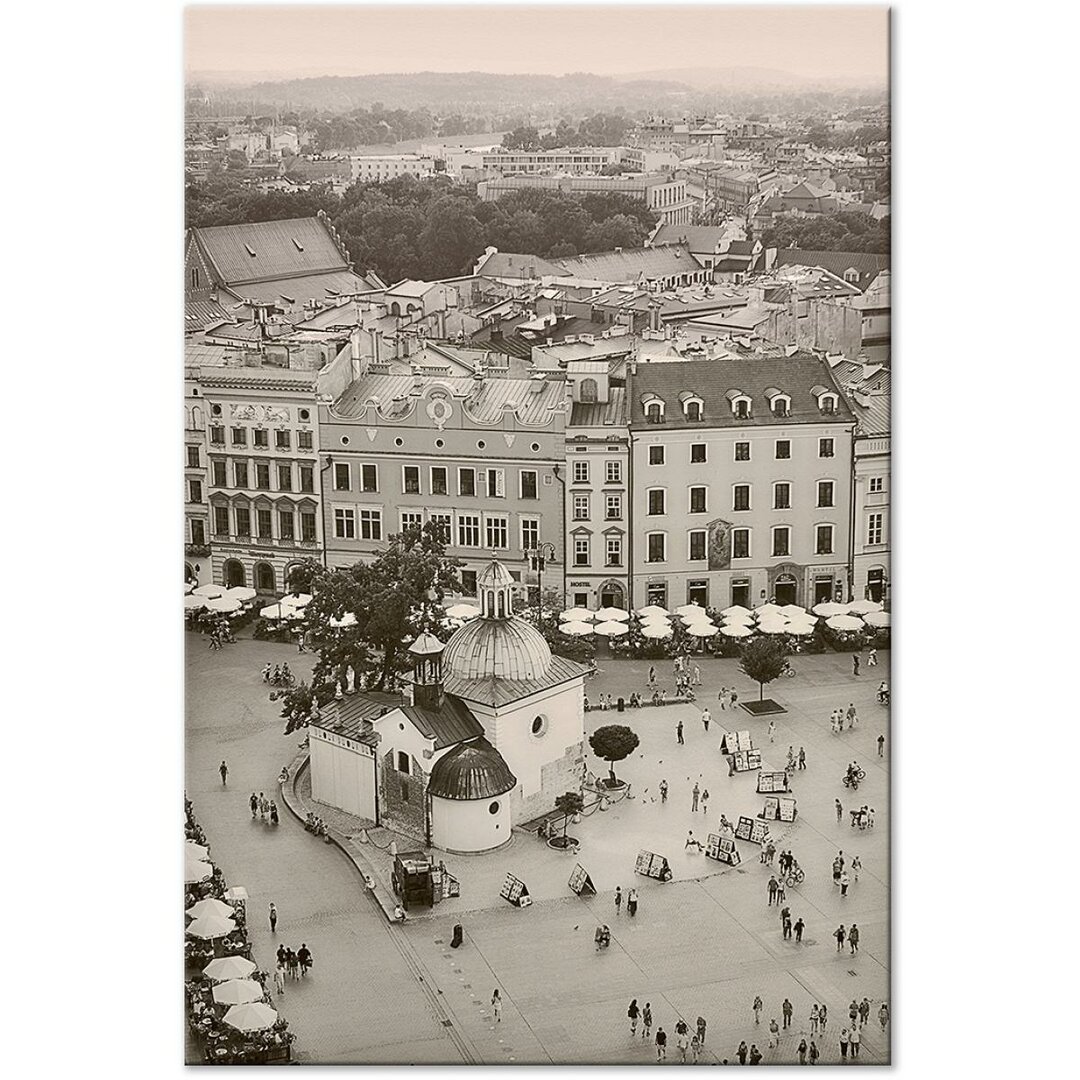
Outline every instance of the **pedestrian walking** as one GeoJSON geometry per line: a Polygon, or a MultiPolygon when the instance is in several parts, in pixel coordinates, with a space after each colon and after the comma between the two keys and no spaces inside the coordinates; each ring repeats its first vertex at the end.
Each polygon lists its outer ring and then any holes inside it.
{"type": "Polygon", "coordinates": [[[857,953],[860,939],[860,932],[856,924],[852,923],[848,933],[848,938],[851,954],[853,955],[857,953]]]}
{"type": "Polygon", "coordinates": [[[889,1008],[886,1002],[883,1001],[880,1006],[878,1012],[878,1017],[882,1032],[884,1033],[889,1021],[889,1008]]]}
{"type": "Polygon", "coordinates": [[[695,782],[691,795],[692,795],[692,812],[697,812],[699,803],[700,793],[700,789],[697,783],[695,782]]]}
{"type": "Polygon", "coordinates": [[[697,1034],[695,1032],[690,1039],[690,1047],[692,1064],[696,1064],[698,1063],[701,1050],[701,1045],[697,1034]]]}
{"type": "Polygon", "coordinates": [[[849,1006],[849,1026],[853,1028],[857,1027],[859,1011],[858,1008],[858,1003],[853,999],[849,1006]]]}
{"type": "Polygon", "coordinates": [[[853,858],[851,865],[852,876],[855,883],[857,883],[859,879],[859,872],[862,868],[861,858],[856,854],[853,858]]]}
{"type": "Polygon", "coordinates": [[[803,931],[806,925],[801,917],[794,923],[795,939],[796,943],[801,943],[803,931]]]}
{"type": "Polygon", "coordinates": [[[790,745],[787,752],[787,767],[789,771],[794,769],[795,763],[794,747],[790,745]]]}
{"type": "Polygon", "coordinates": [[[811,1034],[815,1034],[818,1032],[819,1020],[819,1009],[817,1003],[812,1003],[811,1011],[809,1016],[811,1034]]]}
{"type": "Polygon", "coordinates": [[[810,1044],[809,1053],[809,1059],[810,1065],[815,1065],[820,1057],[820,1052],[816,1046],[816,1043],[812,1040],[810,1044]]]}
{"type": "Polygon", "coordinates": [[[686,1025],[680,1021],[676,1028],[676,1044],[679,1054],[681,1063],[685,1063],[687,1052],[690,1046],[690,1041],[686,1025]]]}
{"type": "Polygon", "coordinates": [[[843,814],[843,807],[838,797],[835,801],[836,817],[837,823],[841,823],[843,814]]]}
{"type": "Polygon", "coordinates": [[[260,792],[259,799],[259,806],[260,818],[264,823],[267,821],[269,810],[269,802],[265,797],[264,793],[260,792]]]}
{"type": "Polygon", "coordinates": [[[778,883],[775,876],[771,876],[767,884],[768,896],[768,905],[771,906],[775,903],[778,889],[778,883]]]}
{"type": "Polygon", "coordinates": [[[837,952],[842,951],[843,946],[846,936],[846,931],[842,923],[833,934],[834,937],[837,941],[837,952]]]}
{"type": "MultiPolygon", "coordinates": [[[[864,1027],[867,1023],[870,1015],[871,1007],[868,998],[864,996],[863,1000],[859,1004],[858,1010],[860,1021],[860,1027],[864,1027]]],[[[849,939],[850,942],[850,934],[849,939]]]]}
{"type": "Polygon", "coordinates": [[[276,933],[276,927],[278,919],[278,913],[274,902],[270,902],[268,912],[270,928],[272,933],[276,933]]]}
{"type": "Polygon", "coordinates": [[[679,745],[684,745],[683,726],[681,718],[678,722],[676,727],[677,741],[679,745]]]}
{"type": "Polygon", "coordinates": [[[782,1005],[783,1025],[784,1029],[790,1028],[793,1014],[793,1006],[789,999],[785,997],[782,1005]]]}
{"type": "Polygon", "coordinates": [[[225,760],[222,760],[219,766],[219,772],[221,776],[221,781],[223,786],[226,786],[227,782],[227,777],[229,770],[225,760]]]}
{"type": "Polygon", "coordinates": [[[693,674],[694,684],[698,686],[702,684],[700,668],[696,663],[693,667],[693,674]]]}
{"type": "Polygon", "coordinates": [[[718,696],[721,711],[725,710],[728,702],[729,692],[726,687],[721,687],[718,696]]]}
{"type": "Polygon", "coordinates": [[[272,671],[271,665],[268,661],[263,668],[261,673],[263,681],[268,683],[270,681],[271,669],[272,671]]]}
{"type": "Polygon", "coordinates": [[[301,976],[305,977],[312,964],[312,954],[304,942],[296,954],[301,976]]]}
{"type": "Polygon", "coordinates": [[[762,1059],[762,1055],[756,1046],[756,1044],[751,1044],[749,1059],[750,1065],[758,1065],[762,1059]]]}
{"type": "Polygon", "coordinates": [[[709,793],[707,788],[702,791],[701,800],[701,806],[703,814],[708,815],[708,805],[709,793]]]}
{"type": "Polygon", "coordinates": [[[258,797],[253,791],[249,800],[249,807],[250,805],[252,819],[256,818],[258,811],[258,797]]]}
{"type": "Polygon", "coordinates": [[[841,872],[839,883],[841,891],[840,895],[843,897],[847,897],[847,892],[850,882],[850,877],[846,870],[841,872]]]}
{"type": "Polygon", "coordinates": [[[770,1036],[769,1035],[768,1049],[774,1049],[779,1045],[780,1033],[780,1029],[775,1017],[770,1020],[769,1028],[770,1036]]]}
{"type": "Polygon", "coordinates": [[[276,955],[278,965],[284,966],[286,964],[287,954],[286,946],[282,943],[278,947],[276,955]]]}
{"type": "Polygon", "coordinates": [[[885,738],[884,734],[880,734],[877,739],[877,750],[879,759],[883,757],[885,738]]]}
{"type": "Polygon", "coordinates": [[[745,1041],[741,1041],[735,1055],[738,1057],[740,1065],[745,1065],[748,1052],[748,1049],[745,1041]]]}
{"type": "Polygon", "coordinates": [[[867,667],[869,668],[878,666],[877,649],[872,647],[869,651],[867,659],[867,667]]]}
{"type": "Polygon", "coordinates": [[[270,800],[270,821],[271,825],[276,826],[279,824],[279,814],[278,809],[274,800],[270,800]]]}
{"type": "Polygon", "coordinates": [[[630,917],[635,917],[638,905],[638,894],[636,888],[631,887],[627,896],[627,912],[630,917]]]}
{"type": "Polygon", "coordinates": [[[701,718],[706,734],[709,730],[709,726],[711,721],[711,715],[709,710],[707,707],[702,711],[701,718]]]}
{"type": "Polygon", "coordinates": [[[278,995],[284,995],[285,991],[285,968],[280,962],[275,968],[274,975],[274,981],[275,989],[278,995]]]}
{"type": "Polygon", "coordinates": [[[652,1019],[651,1004],[647,1001],[641,1015],[642,1023],[642,1036],[643,1040],[649,1040],[651,1037],[652,1019]]]}
{"type": "Polygon", "coordinates": [[[704,1017],[698,1015],[696,1022],[696,1033],[700,1046],[704,1047],[706,1040],[706,1033],[707,1023],[704,1017]]]}
{"type": "Polygon", "coordinates": [[[841,851],[834,860],[832,866],[833,877],[834,885],[840,886],[840,879],[844,866],[844,862],[841,851]]]}
{"type": "Polygon", "coordinates": [[[808,1048],[805,1038],[802,1038],[797,1049],[800,1065],[806,1065],[806,1056],[808,1048]]]}
{"type": "Polygon", "coordinates": [[[856,710],[853,703],[850,703],[846,712],[846,717],[849,729],[851,729],[855,726],[856,718],[856,710]]]}
{"type": "Polygon", "coordinates": [[[849,1037],[851,1057],[856,1060],[859,1055],[859,1051],[861,1040],[861,1034],[858,1027],[853,1027],[850,1033],[849,1037]]]}
{"type": "Polygon", "coordinates": [[[822,1003],[819,1008],[819,1025],[820,1031],[824,1034],[826,1028],[828,1015],[827,1006],[826,1004],[822,1003]]]}
{"type": "Polygon", "coordinates": [[[770,743],[775,743],[776,724],[775,720],[770,720],[768,730],[768,734],[770,743]]]}
{"type": "Polygon", "coordinates": [[[848,1028],[843,1028],[840,1034],[839,1044],[842,1061],[846,1062],[849,1042],[849,1037],[848,1028]]]}
{"type": "Polygon", "coordinates": [[[763,1002],[758,994],[754,999],[752,1006],[752,1010],[754,1014],[754,1020],[756,1026],[760,1023],[760,1014],[763,1007],[763,1002]]]}
{"type": "Polygon", "coordinates": [[[666,1052],[667,1036],[662,1026],[657,1029],[655,1038],[655,1042],[657,1054],[657,1060],[666,1060],[666,1052]]]}
{"type": "Polygon", "coordinates": [[[798,757],[798,768],[801,770],[805,770],[806,766],[806,754],[804,748],[800,746],[798,757]]]}
{"type": "Polygon", "coordinates": [[[650,665],[648,676],[648,684],[650,688],[654,686],[656,681],[656,672],[654,666],[650,665]]]}
{"type": "Polygon", "coordinates": [[[614,895],[614,904],[617,917],[621,914],[621,908],[623,900],[623,896],[621,886],[617,886],[614,895]]]}
{"type": "Polygon", "coordinates": [[[290,976],[295,981],[299,981],[300,975],[298,955],[290,948],[287,951],[287,964],[290,976]]]}
{"type": "Polygon", "coordinates": [[[730,692],[729,701],[729,706],[733,711],[736,707],[738,700],[738,695],[736,691],[732,688],[730,692]]]}
{"type": "Polygon", "coordinates": [[[636,1037],[638,1021],[640,1016],[640,1010],[636,998],[631,1000],[627,1011],[627,1015],[630,1021],[630,1033],[632,1037],[636,1037]]]}
{"type": "Polygon", "coordinates": [[[669,789],[667,779],[661,779],[659,786],[660,795],[662,804],[666,803],[669,789]]]}
{"type": "Polygon", "coordinates": [[[783,903],[786,898],[786,887],[782,877],[777,880],[777,904],[783,903]]]}
{"type": "Polygon", "coordinates": [[[792,933],[792,923],[789,915],[782,918],[782,935],[784,940],[790,940],[792,933]]]}
{"type": "Polygon", "coordinates": [[[860,658],[858,654],[853,654],[853,676],[859,676],[860,672],[860,658]]]}

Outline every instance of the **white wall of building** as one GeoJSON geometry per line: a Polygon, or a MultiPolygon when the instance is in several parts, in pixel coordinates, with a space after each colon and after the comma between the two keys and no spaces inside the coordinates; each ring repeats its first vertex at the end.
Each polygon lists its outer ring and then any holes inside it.
{"type": "Polygon", "coordinates": [[[510,812],[510,791],[505,795],[490,799],[462,801],[432,797],[431,804],[432,841],[434,846],[455,853],[467,853],[487,851],[503,845],[511,839],[512,827],[510,812]]]}
{"type": "Polygon", "coordinates": [[[376,814],[375,779],[375,765],[372,750],[364,745],[334,734],[312,727],[310,731],[310,757],[312,796],[315,800],[337,807],[360,817],[374,821],[376,814]]]}

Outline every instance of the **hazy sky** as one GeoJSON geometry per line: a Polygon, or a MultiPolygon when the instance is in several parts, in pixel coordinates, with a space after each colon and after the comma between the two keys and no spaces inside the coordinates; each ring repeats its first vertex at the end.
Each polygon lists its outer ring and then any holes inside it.
{"type": "Polygon", "coordinates": [[[887,7],[850,6],[637,6],[624,2],[616,6],[500,5],[455,6],[395,5],[187,7],[186,12],[186,69],[190,72],[227,72],[264,78],[424,71],[487,71],[505,73],[563,74],[578,71],[612,74],[684,67],[754,67],[774,69],[801,76],[852,78],[887,81],[887,7]]]}

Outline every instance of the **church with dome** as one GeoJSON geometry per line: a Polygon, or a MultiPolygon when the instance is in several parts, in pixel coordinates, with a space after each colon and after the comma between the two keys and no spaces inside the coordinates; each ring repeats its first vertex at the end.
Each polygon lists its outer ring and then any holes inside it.
{"type": "Polygon", "coordinates": [[[430,634],[422,634],[409,648],[416,661],[404,705],[388,706],[385,699],[362,693],[350,694],[328,706],[310,728],[312,798],[412,837],[438,849],[457,854],[488,852],[510,841],[513,826],[549,812],[560,794],[581,789],[584,763],[584,665],[552,654],[540,631],[512,612],[513,579],[502,564],[494,558],[478,576],[481,613],[457,629],[445,644],[430,634]]]}

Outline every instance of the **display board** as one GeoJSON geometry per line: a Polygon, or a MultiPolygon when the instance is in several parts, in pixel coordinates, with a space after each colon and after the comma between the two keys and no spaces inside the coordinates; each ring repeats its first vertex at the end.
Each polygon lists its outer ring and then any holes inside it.
{"type": "Polygon", "coordinates": [[[635,872],[642,875],[660,880],[669,880],[672,874],[666,857],[643,849],[638,855],[635,864],[635,872]]]}
{"type": "Polygon", "coordinates": [[[736,839],[762,844],[767,840],[769,834],[768,823],[750,817],[740,816],[735,832],[736,839]]]}
{"type": "Polygon", "coordinates": [[[776,797],[767,797],[764,801],[764,807],[761,816],[767,820],[779,820],[779,799],[776,797]]]}
{"type": "Polygon", "coordinates": [[[734,732],[726,732],[722,738],[720,748],[721,754],[732,754],[742,751],[753,750],[752,736],[748,730],[734,732]]]}
{"type": "Polygon", "coordinates": [[[789,778],[787,772],[760,772],[757,779],[757,793],[787,793],[790,789],[788,785],[789,778]]]}
{"type": "Polygon", "coordinates": [[[797,815],[797,806],[795,797],[772,796],[765,799],[761,817],[767,820],[777,820],[785,822],[794,822],[797,815]]]}
{"type": "Polygon", "coordinates": [[[797,804],[795,798],[779,798],[779,820],[785,822],[794,822],[797,815],[797,804]]]}
{"type": "Polygon", "coordinates": [[[705,850],[706,857],[732,865],[738,865],[741,861],[740,856],[734,841],[729,837],[709,833],[705,850]]]}
{"type": "Polygon", "coordinates": [[[524,882],[508,872],[499,896],[516,906],[523,907],[528,905],[525,901],[530,902],[528,890],[524,882]]]}
{"type": "Polygon", "coordinates": [[[596,890],[587,871],[578,863],[574,869],[568,881],[569,888],[578,896],[595,895],[596,890]]]}
{"type": "Polygon", "coordinates": [[[750,771],[761,768],[761,758],[760,751],[756,750],[740,750],[733,755],[734,768],[735,772],[739,772],[750,771]]]}

